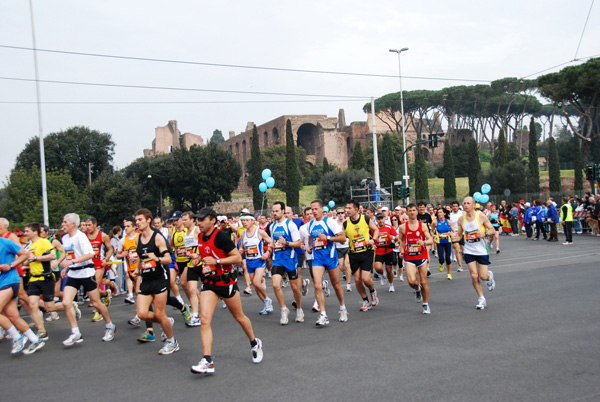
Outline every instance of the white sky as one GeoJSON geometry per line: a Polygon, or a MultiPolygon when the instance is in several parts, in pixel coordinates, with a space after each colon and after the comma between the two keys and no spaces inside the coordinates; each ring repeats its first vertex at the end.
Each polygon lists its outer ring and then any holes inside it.
{"type": "MultiPolygon", "coordinates": [[[[498,1],[337,1],[201,1],[109,0],[97,1],[57,0],[49,1],[33,0],[37,47],[43,49],[211,63],[394,75],[398,74],[397,56],[388,52],[390,48],[410,47],[402,56],[403,89],[436,89],[456,85],[472,85],[476,82],[413,79],[407,76],[487,80],[526,76],[573,59],[592,0],[498,1]]],[[[115,166],[121,169],[151,147],[155,127],[177,119],[181,131],[202,135],[206,140],[219,128],[227,139],[229,130],[244,131],[248,120],[260,124],[285,114],[325,114],[336,118],[339,108],[345,108],[347,122],[367,120],[361,108],[368,99],[358,101],[292,102],[316,97],[236,94],[84,86],[40,83],[42,102],[75,102],[71,104],[42,104],[43,130],[46,135],[78,124],[111,134],[116,145],[115,166]],[[76,102],[207,102],[191,104],[80,104],[76,102]],[[268,103],[209,103],[223,101],[258,101],[275,101],[268,103]]],[[[125,60],[38,52],[40,79],[97,83],[240,91],[250,91],[376,97],[399,90],[398,79],[267,71],[125,60]]],[[[0,160],[0,182],[4,183],[27,140],[39,133],[34,83],[0,79],[0,108],[3,154],[0,160]]],[[[0,1],[0,45],[32,48],[29,1],[0,1]]],[[[33,51],[0,48],[0,77],[34,79],[33,51]]],[[[577,57],[600,55],[600,4],[593,7],[577,57]]]]}

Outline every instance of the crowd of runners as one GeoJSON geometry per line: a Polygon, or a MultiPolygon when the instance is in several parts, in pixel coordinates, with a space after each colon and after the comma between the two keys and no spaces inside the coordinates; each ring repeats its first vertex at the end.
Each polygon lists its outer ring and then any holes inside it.
{"type": "MultiPolygon", "coordinates": [[[[326,327],[330,323],[324,300],[333,291],[339,303],[338,320],[343,323],[350,319],[344,298],[355,289],[361,300],[358,310],[364,312],[378,306],[379,300],[374,279],[391,293],[396,292],[395,281],[407,282],[423,314],[430,315],[428,276],[436,257],[439,270],[452,280],[453,264],[458,272],[468,269],[477,298],[476,309],[482,310],[488,307],[482,284],[491,292],[496,286],[493,272],[488,269],[490,249],[499,254],[501,233],[537,239],[542,235],[550,241],[557,240],[557,225],[561,222],[567,245],[572,244],[573,205],[567,196],[559,207],[550,198],[544,208],[541,201],[494,205],[478,205],[471,196],[461,202],[435,207],[421,202],[389,210],[386,206],[363,208],[355,199],[328,212],[321,201],[315,200],[298,216],[282,202],[272,204],[269,216],[244,209],[239,216],[227,217],[206,206],[197,213],[176,211],[166,223],[146,209],[140,209],[107,234],[103,233],[92,216],[82,221],[76,213],[66,214],[60,228],[52,237],[47,227],[36,223],[27,224],[20,236],[9,231],[9,221],[0,217],[0,338],[12,338],[12,353],[32,354],[43,347],[48,338],[45,323],[59,319],[58,311],[64,311],[71,333],[62,343],[66,348],[81,343],[84,338],[78,326],[83,302],[94,308],[93,321],[105,321],[104,342],[113,341],[117,329],[108,310],[112,297],[125,291],[125,303],[135,305],[136,313],[127,324],[146,327],[137,342],[155,342],[154,324],[160,324],[163,344],[158,353],[168,355],[180,350],[173,329],[174,319],[166,314],[167,304],[179,310],[187,327],[200,327],[202,359],[190,369],[195,373],[214,373],[212,319],[218,305],[228,309],[249,340],[253,364],[263,359],[262,341],[255,336],[252,322],[243,311],[237,276],[244,276],[244,294],[255,294],[262,302],[261,316],[274,313],[274,300],[280,309],[280,325],[288,325],[292,309],[295,323],[304,323],[303,297],[313,288],[312,311],[319,313],[315,326],[326,327]],[[33,319],[35,333],[21,316],[18,305],[33,319]],[[121,287],[114,284],[119,274],[118,267],[122,267],[126,281],[121,287]],[[293,300],[286,301],[282,288],[291,286],[293,300]]],[[[585,203],[597,209],[594,197],[586,197],[585,203]]]]}

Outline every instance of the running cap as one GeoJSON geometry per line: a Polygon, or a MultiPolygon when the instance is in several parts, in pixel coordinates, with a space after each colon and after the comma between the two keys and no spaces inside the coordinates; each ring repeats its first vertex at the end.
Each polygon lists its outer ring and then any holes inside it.
{"type": "Polygon", "coordinates": [[[527,202],[524,204],[526,207],[530,207],[532,205],[528,202],[527,202]]]}
{"type": "Polygon", "coordinates": [[[386,206],[384,206],[380,208],[382,209],[380,210],[385,211],[389,211],[389,208],[386,206]]]}
{"type": "Polygon", "coordinates": [[[172,220],[177,220],[181,218],[182,216],[182,212],[178,210],[176,210],[171,217],[172,220]]]}
{"type": "Polygon", "coordinates": [[[250,210],[247,208],[245,208],[241,210],[241,215],[250,215],[250,210]]]}
{"type": "Polygon", "coordinates": [[[375,215],[376,219],[384,218],[385,217],[383,213],[376,213],[375,215]]]}
{"type": "Polygon", "coordinates": [[[400,206],[396,206],[395,209],[395,210],[400,211],[401,209],[401,207],[400,206]]]}
{"type": "Polygon", "coordinates": [[[219,222],[226,221],[228,220],[227,216],[218,216],[217,219],[219,222]]]}
{"type": "Polygon", "coordinates": [[[345,213],[345,209],[340,207],[341,208],[339,208],[335,211],[338,213],[345,213]]]}
{"type": "Polygon", "coordinates": [[[203,207],[196,215],[195,217],[198,219],[202,220],[209,216],[216,218],[217,217],[217,213],[210,207],[203,207]]]}

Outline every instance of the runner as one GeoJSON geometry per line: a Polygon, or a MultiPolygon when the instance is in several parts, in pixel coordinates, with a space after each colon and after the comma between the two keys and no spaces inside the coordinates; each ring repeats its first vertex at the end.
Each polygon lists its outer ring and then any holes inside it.
{"type": "Polygon", "coordinates": [[[483,310],[488,306],[482,290],[480,280],[487,281],[487,287],[489,291],[494,290],[495,286],[494,276],[492,271],[487,269],[490,263],[489,258],[489,252],[485,242],[486,235],[492,238],[495,234],[495,229],[486,216],[474,208],[475,203],[473,197],[466,197],[463,201],[463,208],[465,213],[459,221],[458,232],[459,237],[464,236],[465,242],[465,252],[464,257],[470,272],[473,286],[479,298],[476,308],[483,310]]]}
{"type": "Polygon", "coordinates": [[[445,261],[447,268],[447,279],[452,280],[451,270],[452,268],[451,252],[452,246],[450,240],[455,234],[454,224],[448,219],[449,214],[445,209],[441,208],[437,210],[437,218],[432,222],[432,227],[436,234],[435,237],[435,241],[437,245],[439,265],[440,272],[443,272],[445,261]]]}
{"type": "Polygon", "coordinates": [[[408,221],[400,227],[399,235],[401,247],[401,256],[403,256],[407,279],[409,286],[415,289],[415,298],[417,302],[422,302],[422,314],[430,314],[429,299],[429,289],[427,279],[427,275],[429,262],[428,257],[427,247],[433,243],[430,233],[423,222],[417,220],[417,209],[416,205],[411,203],[407,207],[408,221]]]}
{"type": "MultiPolygon", "coordinates": [[[[51,242],[54,252],[57,258],[51,262],[51,269],[54,275],[55,283],[54,298],[62,299],[60,268],[58,265],[57,260],[64,252],[64,249],[60,240],[62,237],[63,233],[62,229],[57,230],[55,234],[54,238],[50,236],[49,229],[46,225],[40,225],[40,233],[39,237],[47,239],[51,242]]],[[[45,320],[49,321],[58,320],[59,318],[58,313],[54,312],[45,320]]]]}
{"type": "Polygon", "coordinates": [[[493,242],[495,238],[496,252],[499,255],[500,251],[499,243],[500,245],[500,217],[496,209],[496,206],[490,204],[489,209],[489,213],[485,215],[489,220],[493,227],[494,227],[495,233],[494,237],[490,237],[488,244],[488,248],[493,248],[493,242]]]}
{"type": "MultiPolygon", "coordinates": [[[[397,276],[400,281],[404,281],[403,272],[403,260],[400,256],[400,250],[399,243],[397,240],[394,245],[393,251],[395,255],[397,263],[397,276]]],[[[397,209],[398,213],[391,217],[392,227],[396,230],[397,234],[399,232],[400,222],[400,216],[401,210],[398,206],[397,209]]]]}
{"type": "Polygon", "coordinates": [[[376,239],[375,259],[374,268],[384,279],[383,265],[385,264],[386,272],[385,278],[386,276],[388,283],[388,292],[392,293],[395,292],[393,281],[394,277],[393,272],[393,266],[397,264],[394,248],[398,234],[395,228],[391,225],[386,223],[386,216],[382,213],[376,214],[378,232],[378,236],[376,239]]]}
{"type": "Polygon", "coordinates": [[[181,220],[184,225],[185,229],[184,245],[186,250],[186,256],[188,260],[185,270],[186,274],[186,278],[182,285],[186,287],[192,315],[191,319],[185,325],[192,327],[201,325],[198,306],[199,300],[198,282],[200,277],[201,267],[194,265],[193,261],[198,259],[198,252],[197,248],[198,244],[199,229],[196,225],[194,215],[191,211],[187,211],[182,214],[181,220]]]}
{"type": "Polygon", "coordinates": [[[168,228],[164,226],[164,222],[162,218],[160,217],[155,217],[153,220],[153,227],[160,231],[163,236],[165,239],[169,239],[170,233],[168,228]]]}
{"type": "Polygon", "coordinates": [[[187,253],[185,249],[185,227],[182,221],[182,212],[178,210],[173,213],[170,219],[173,223],[173,229],[169,239],[170,246],[173,248],[175,256],[175,264],[174,268],[175,272],[170,272],[170,287],[174,297],[181,303],[185,304],[180,294],[176,279],[179,275],[181,285],[189,300],[191,299],[188,293],[186,284],[187,278],[187,274],[186,270],[188,260],[187,253]]]}
{"type": "Polygon", "coordinates": [[[272,240],[263,229],[256,227],[253,215],[244,215],[241,219],[242,223],[247,230],[242,233],[241,250],[246,256],[246,265],[253,286],[259,299],[263,302],[264,307],[258,314],[265,315],[273,312],[272,300],[268,297],[264,283],[264,275],[266,263],[272,252],[269,246],[272,246],[272,240]],[[268,245],[265,251],[265,245],[268,245]]]}
{"type": "Polygon", "coordinates": [[[132,262],[132,257],[136,257],[137,240],[139,236],[139,233],[136,229],[135,220],[135,216],[129,216],[124,219],[125,235],[120,239],[117,251],[117,258],[121,259],[125,257],[127,268],[127,276],[126,280],[127,288],[127,296],[123,302],[135,305],[134,289],[136,294],[139,289],[139,280],[136,280],[133,275],[137,268],[137,263],[132,262]]]}
{"type": "Polygon", "coordinates": [[[310,203],[314,219],[309,222],[308,232],[310,245],[306,252],[313,253],[313,279],[315,290],[315,296],[317,300],[320,312],[316,325],[320,327],[330,324],[325,309],[323,286],[323,278],[326,269],[328,273],[332,285],[336,293],[340,306],[339,314],[340,314],[339,322],[345,322],[349,319],[344,301],[344,294],[339,281],[339,274],[338,261],[333,242],[345,242],[346,236],[343,230],[334,219],[330,219],[324,216],[322,201],[316,200],[310,203]]]}
{"type": "MultiPolygon", "coordinates": [[[[464,243],[464,239],[457,236],[455,231],[452,238],[453,258],[454,261],[457,261],[458,265],[457,272],[463,272],[462,263],[462,258],[464,243]]],[[[449,219],[452,223],[452,224],[456,231],[458,227],[458,220],[463,216],[463,212],[460,208],[459,202],[455,200],[451,205],[451,211],[449,215],[449,219]]]]}
{"type": "MultiPolygon", "coordinates": [[[[93,217],[89,217],[83,221],[86,223],[86,234],[92,246],[94,254],[93,261],[95,272],[95,281],[98,286],[98,290],[103,302],[107,306],[111,304],[111,288],[105,289],[104,280],[107,264],[114,252],[109,236],[98,229],[97,224],[97,220],[93,217]],[[106,254],[104,251],[103,245],[107,249],[106,254]]],[[[103,316],[97,308],[91,321],[96,322],[102,320],[103,316]]]]}
{"type": "Polygon", "coordinates": [[[301,282],[298,277],[298,260],[295,248],[300,248],[301,244],[300,238],[296,224],[284,216],[285,206],[284,202],[275,202],[272,206],[272,214],[274,222],[268,227],[274,241],[273,248],[272,271],[272,284],[276,298],[280,305],[281,309],[281,313],[280,324],[285,326],[288,322],[289,310],[286,305],[281,287],[282,281],[286,274],[291,286],[296,306],[296,322],[304,322],[304,315],[301,304],[301,282]]]}
{"type": "Polygon", "coordinates": [[[179,350],[179,345],[173,335],[172,324],[165,311],[169,293],[170,284],[168,266],[171,260],[166,241],[159,231],[151,228],[152,214],[148,209],[138,209],[135,214],[136,225],[141,234],[137,239],[136,255],[130,255],[130,260],[138,267],[133,273],[134,277],[141,276],[137,301],[137,316],[142,320],[160,324],[167,338],[165,343],[158,353],[162,355],[171,354],[179,350]],[[149,311],[152,303],[155,311],[149,311]]]}
{"type": "Polygon", "coordinates": [[[107,307],[101,301],[96,282],[94,258],[96,254],[87,235],[78,230],[80,223],[79,214],[69,213],[63,217],[62,227],[65,232],[62,240],[65,253],[60,257],[59,262],[62,269],[60,277],[66,277],[67,281],[64,291],[63,303],[68,321],[71,327],[71,335],[63,343],[64,347],[83,342],[83,338],[76,321],[81,315],[76,303],[72,303],[82,285],[92,304],[102,316],[105,322],[105,334],[102,341],[113,341],[116,330],[116,326],[111,321],[107,307]]]}
{"type": "MultiPolygon", "coordinates": [[[[345,277],[346,283],[346,292],[352,292],[352,287],[351,283],[352,281],[352,271],[350,267],[349,258],[348,251],[349,253],[349,241],[347,237],[345,243],[335,243],[339,264],[340,270],[345,277]]],[[[339,207],[336,211],[336,219],[338,224],[343,227],[347,217],[346,218],[345,208],[339,207]]]]}
{"type": "MultiPolygon", "coordinates": [[[[310,248],[310,237],[308,233],[308,224],[304,224],[299,230],[300,239],[302,243],[301,246],[305,251],[310,248]]],[[[306,252],[306,263],[311,279],[314,281],[312,266],[313,260],[314,258],[312,253],[306,252]]],[[[313,217],[312,210],[310,207],[306,207],[303,212],[303,218],[306,223],[310,222],[313,217]]],[[[302,280],[302,296],[306,296],[308,289],[308,285],[311,281],[307,278],[302,280]]],[[[315,297],[312,309],[313,312],[320,312],[318,303],[315,297]]]]}
{"type": "Polygon", "coordinates": [[[17,354],[23,350],[27,341],[30,341],[30,346],[22,353],[27,354],[33,353],[45,345],[44,341],[37,336],[29,327],[27,323],[20,317],[16,300],[18,294],[21,281],[16,270],[16,266],[26,261],[28,257],[27,251],[7,238],[0,238],[0,325],[12,339],[13,344],[11,354],[17,354]]]}
{"type": "MultiPolygon", "coordinates": [[[[268,234],[268,229],[269,223],[267,219],[267,215],[261,214],[258,219],[258,228],[264,231],[270,236],[269,232],[268,234]]],[[[272,263],[271,259],[272,255],[271,255],[267,258],[266,263],[266,271],[269,278],[273,277],[271,271],[272,267],[272,263]]],[[[268,245],[264,243],[265,251],[268,249],[268,245]]],[[[302,266],[299,267],[302,268],[302,266]]]]}
{"type": "Polygon", "coordinates": [[[201,336],[203,357],[197,365],[191,367],[192,373],[205,374],[214,373],[215,369],[212,354],[213,333],[212,328],[212,320],[219,298],[223,298],[231,314],[238,321],[251,343],[252,363],[260,363],[263,358],[262,341],[255,337],[250,319],[244,314],[236,280],[231,274],[232,264],[241,263],[241,257],[235,245],[228,236],[215,227],[217,213],[212,208],[204,206],[196,216],[202,234],[199,238],[198,251],[203,265],[201,278],[203,283],[200,299],[201,319],[202,323],[201,330],[201,336]]]}
{"type": "MultiPolygon", "coordinates": [[[[418,213],[416,219],[421,222],[426,224],[426,228],[431,236],[431,230],[432,218],[431,214],[427,212],[427,205],[422,201],[417,202],[418,213]]],[[[432,256],[436,254],[433,244],[431,248],[432,256]]],[[[430,276],[431,274],[429,270],[429,265],[427,271],[427,276],[430,276]]]]}
{"type": "MultiPolygon", "coordinates": [[[[245,280],[246,286],[243,293],[251,296],[252,292],[250,285],[251,281],[247,268],[246,263],[246,255],[243,253],[241,253],[242,259],[241,266],[242,264],[244,278],[245,280]]],[[[236,235],[234,242],[240,249],[241,243],[242,233],[246,230],[242,223],[240,222],[235,233],[236,235]]],[[[241,216],[246,216],[251,215],[249,209],[245,208],[241,212],[241,216]]]]}

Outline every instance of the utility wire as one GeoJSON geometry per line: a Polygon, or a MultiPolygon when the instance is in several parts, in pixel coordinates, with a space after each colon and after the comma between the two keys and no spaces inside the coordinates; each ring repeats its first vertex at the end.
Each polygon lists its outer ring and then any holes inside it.
{"type": "MultiPolygon", "coordinates": [[[[42,52],[63,54],[94,57],[109,58],[127,60],[143,61],[167,63],[180,64],[233,68],[249,69],[273,71],[292,72],[319,74],[354,76],[370,77],[389,78],[397,79],[399,75],[391,75],[364,73],[333,71],[297,69],[257,66],[214,63],[164,59],[127,56],[110,55],[106,54],[77,52],[47,49],[35,49],[27,47],[4,45],[0,45],[0,48],[14,49],[19,50],[26,50],[42,52]]],[[[468,79],[458,78],[436,77],[406,76],[402,76],[403,79],[437,80],[446,81],[484,82],[485,83],[492,82],[489,80],[468,79]]]]}
{"type": "Polygon", "coordinates": [[[599,57],[600,55],[600,54],[595,54],[597,55],[588,56],[578,59],[568,60],[570,61],[564,62],[559,64],[542,70],[525,76],[522,76],[521,79],[523,79],[542,73],[562,66],[568,64],[578,61],[587,60],[595,57],[599,57]]]}
{"type": "Polygon", "coordinates": [[[584,25],[575,54],[573,60],[577,60],[577,56],[586,28],[594,3],[595,0],[592,0],[588,14],[585,21],[584,25]]]}

